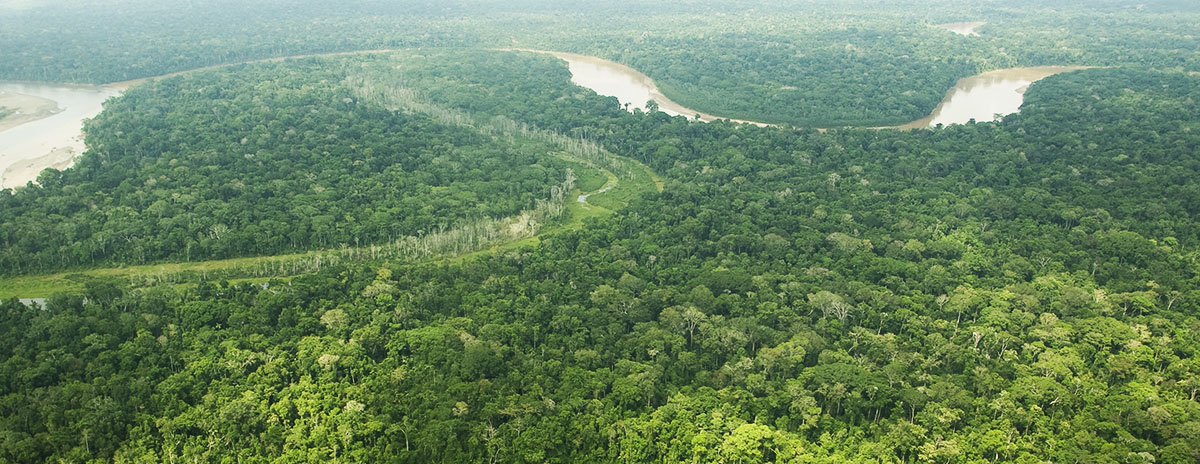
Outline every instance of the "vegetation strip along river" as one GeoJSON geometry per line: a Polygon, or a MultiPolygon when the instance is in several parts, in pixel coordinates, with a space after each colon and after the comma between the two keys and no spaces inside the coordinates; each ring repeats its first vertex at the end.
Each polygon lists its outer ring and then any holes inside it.
{"type": "Polygon", "coordinates": [[[581,228],[585,218],[607,216],[622,205],[624,200],[646,190],[662,191],[664,181],[647,166],[634,160],[616,156],[593,143],[501,119],[482,120],[462,111],[441,107],[425,100],[409,89],[398,87],[384,87],[365,80],[348,79],[346,84],[352,88],[361,100],[384,105],[395,111],[401,110],[421,112],[443,123],[464,126],[494,137],[523,137],[545,141],[562,147],[560,158],[598,170],[607,179],[600,188],[587,192],[575,190],[564,196],[569,187],[560,188],[553,198],[535,208],[507,218],[485,219],[478,223],[420,237],[407,237],[390,244],[314,251],[281,255],[98,269],[42,275],[17,276],[0,280],[0,298],[30,298],[45,297],[55,292],[79,289],[88,278],[115,277],[128,279],[134,287],[189,282],[195,274],[204,280],[221,279],[236,281],[264,282],[272,278],[283,278],[316,271],[321,267],[343,262],[385,259],[419,262],[458,261],[494,252],[536,244],[543,234],[581,228]],[[454,237],[480,230],[490,231],[486,240],[473,240],[467,248],[450,244],[454,237]],[[615,196],[601,205],[595,203],[593,198],[605,194],[615,196]],[[560,220],[565,212],[569,218],[565,221],[560,220]]]}
{"type": "MultiPolygon", "coordinates": [[[[45,117],[18,122],[7,128],[0,124],[0,188],[13,188],[34,180],[44,168],[62,169],[71,165],[73,158],[83,151],[82,120],[97,115],[102,101],[146,80],[237,65],[293,59],[397,52],[401,49],[380,49],[293,56],[217,65],[158,76],[96,86],[0,83],[0,91],[30,95],[66,108],[58,113],[42,111],[45,117]]],[[[1084,68],[1049,66],[1045,67],[1003,69],[963,78],[952,88],[930,116],[895,128],[908,129],[994,119],[995,114],[1015,113],[1023,101],[1022,90],[1033,82],[1054,74],[1084,68]]],[[[567,62],[574,83],[603,95],[615,96],[627,108],[646,108],[647,101],[654,100],[659,110],[668,114],[696,117],[705,122],[726,119],[682,106],[663,95],[650,77],[630,67],[597,57],[561,52],[527,49],[505,49],[552,55],[567,62]]],[[[729,119],[734,122],[768,126],[774,125],[747,120],[729,119]]],[[[4,120],[13,121],[13,115],[4,120]]]]}

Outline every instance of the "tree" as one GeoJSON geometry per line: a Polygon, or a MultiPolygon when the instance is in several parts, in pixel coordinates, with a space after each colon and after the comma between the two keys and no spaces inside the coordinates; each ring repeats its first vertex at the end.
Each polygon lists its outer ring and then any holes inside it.
{"type": "Polygon", "coordinates": [[[833,317],[844,323],[846,320],[855,310],[853,306],[845,302],[841,296],[832,293],[828,291],[823,290],[815,294],[808,294],[808,301],[811,306],[822,311],[824,317],[833,317]]]}

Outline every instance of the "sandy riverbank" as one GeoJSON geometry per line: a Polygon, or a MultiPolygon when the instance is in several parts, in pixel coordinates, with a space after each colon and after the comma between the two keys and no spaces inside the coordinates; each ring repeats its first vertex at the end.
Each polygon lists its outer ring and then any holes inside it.
{"type": "MultiPolygon", "coordinates": [[[[519,51],[552,55],[567,62],[573,75],[572,80],[578,85],[590,88],[602,94],[622,97],[597,88],[599,84],[611,84],[614,76],[622,76],[625,81],[622,85],[636,88],[634,93],[645,96],[647,100],[653,100],[658,106],[660,111],[673,115],[681,115],[690,118],[698,116],[701,121],[708,122],[727,119],[733,122],[749,124],[765,127],[775,125],[761,122],[722,117],[693,110],[671,100],[659,90],[653,79],[637,70],[619,63],[593,56],[534,49],[521,49],[500,49],[504,51],[519,51]]],[[[644,107],[645,100],[639,101],[622,101],[622,103],[630,103],[634,107],[644,107]]]]}
{"type": "Polygon", "coordinates": [[[0,108],[14,111],[14,113],[0,119],[0,132],[22,124],[38,120],[52,115],[61,111],[56,102],[48,99],[6,91],[0,91],[0,108]]]}
{"type": "Polygon", "coordinates": [[[69,146],[56,148],[51,152],[36,158],[21,160],[7,167],[0,176],[0,187],[7,188],[13,188],[24,185],[25,181],[35,180],[42,170],[49,168],[60,170],[67,168],[73,163],[74,158],[77,154],[75,148],[69,146]]]}
{"type": "Polygon", "coordinates": [[[30,117],[21,118],[20,124],[9,123],[0,133],[0,189],[24,186],[27,182],[35,180],[38,174],[45,168],[63,169],[70,165],[73,158],[86,149],[82,128],[85,120],[94,117],[101,112],[104,101],[121,93],[117,90],[98,86],[17,82],[0,82],[0,91],[7,95],[6,100],[22,105],[31,112],[21,111],[30,117]]]}

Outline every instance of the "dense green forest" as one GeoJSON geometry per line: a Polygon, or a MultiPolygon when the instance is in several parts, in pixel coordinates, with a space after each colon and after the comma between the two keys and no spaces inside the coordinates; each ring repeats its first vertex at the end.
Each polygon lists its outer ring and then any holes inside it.
{"type": "MultiPolygon", "coordinates": [[[[43,221],[40,209],[105,197],[76,207],[83,214],[119,214],[125,200],[151,203],[155,187],[169,198],[210,188],[218,195],[272,188],[270,173],[321,173],[325,162],[352,182],[328,185],[332,192],[352,192],[370,179],[342,174],[361,152],[323,137],[368,141],[375,129],[393,145],[446,138],[467,164],[496,151],[534,175],[527,190],[490,195],[433,214],[466,217],[482,206],[507,214],[560,179],[563,168],[500,137],[441,122],[460,113],[596,142],[613,154],[645,163],[669,179],[661,194],[646,190],[615,215],[543,237],[539,245],[456,262],[420,263],[363,260],[261,285],[218,282],[133,289],[118,281],[91,280],[82,294],[56,294],[42,307],[0,302],[0,457],[11,462],[101,461],[136,462],[679,462],[1192,463],[1200,460],[1200,335],[1199,107],[1200,77],[1180,70],[1096,69],[1053,76],[1030,87],[1023,110],[998,122],[919,131],[787,130],[623,111],[615,100],[571,85],[563,63],[541,55],[469,50],[416,50],[396,54],[302,60],[165,79],[118,99],[89,127],[94,149],[74,168],[42,175],[44,186],[18,190],[1,209],[7,234],[49,233],[9,221],[43,221]],[[439,117],[369,103],[366,95],[409,95],[443,111],[439,117]],[[182,182],[227,153],[221,172],[182,182]],[[220,131],[178,131],[185,120],[219,125],[220,131]],[[351,153],[332,159],[302,155],[337,147],[351,153]],[[267,170],[264,165],[282,149],[292,161],[267,170]]],[[[320,203],[317,212],[359,208],[406,199],[364,196],[350,203],[320,203]]],[[[402,170],[400,186],[438,172],[433,161],[402,170]]],[[[492,185],[464,169],[453,172],[462,189],[492,185]]],[[[398,149],[373,175],[410,160],[398,149]]],[[[253,213],[290,210],[255,198],[253,213]]],[[[35,244],[7,255],[50,253],[35,244]]],[[[277,191],[312,191],[302,180],[277,191]]],[[[300,230],[283,218],[275,230],[300,230]]],[[[333,231],[352,222],[334,217],[333,231]]]]}
{"type": "Polygon", "coordinates": [[[181,261],[275,254],[341,246],[379,244],[451,229],[479,219],[505,217],[533,208],[567,180],[569,165],[558,157],[559,147],[531,138],[498,137],[415,113],[396,112],[358,101],[342,81],[346,73],[329,62],[311,60],[247,66],[235,70],[200,72],[162,79],[132,89],[86,126],[90,150],[68,171],[48,171],[38,178],[39,184],[0,196],[0,275],[100,265],[129,265],[166,260],[181,261]]]}
{"type": "Polygon", "coordinates": [[[1133,65],[1200,71],[1195,51],[1200,45],[1193,26],[1200,21],[1194,2],[1170,0],[1138,2],[1033,0],[956,2],[953,9],[922,0],[886,2],[863,0],[680,2],[633,0],[614,2],[457,0],[449,2],[360,0],[332,2],[314,0],[228,1],[108,1],[68,2],[53,0],[22,8],[0,8],[0,79],[104,83],[151,76],[212,65],[294,55],[418,47],[523,47],[582,53],[620,61],[652,76],[669,98],[699,111],[727,117],[814,127],[895,125],[926,117],[956,79],[1002,67],[1049,65],[1133,65]],[[931,25],[957,21],[987,21],[978,37],[959,36],[931,25]]]}

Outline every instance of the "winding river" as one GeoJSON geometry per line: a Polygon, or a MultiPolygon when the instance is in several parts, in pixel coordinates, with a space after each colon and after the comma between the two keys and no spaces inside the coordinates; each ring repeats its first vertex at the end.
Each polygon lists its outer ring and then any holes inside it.
{"type": "MultiPolygon", "coordinates": [[[[1023,102],[1025,89],[1034,82],[1055,74],[1087,68],[1085,67],[1045,66],[1005,69],[988,72],[961,79],[948,92],[930,116],[895,128],[912,129],[967,123],[973,120],[979,122],[996,120],[998,115],[1016,113],[1023,102]]],[[[574,83],[591,89],[602,95],[614,96],[629,109],[638,108],[645,109],[647,100],[653,99],[665,114],[691,116],[699,115],[702,121],[708,122],[723,118],[687,108],[672,101],[660,92],[651,78],[629,67],[611,61],[584,55],[536,50],[522,50],[553,55],[567,62],[574,83]]],[[[768,126],[764,123],[732,119],[732,121],[768,126]]],[[[973,28],[983,23],[959,23],[973,28]]]]}
{"type": "MultiPolygon", "coordinates": [[[[42,169],[49,167],[61,169],[70,165],[74,157],[83,151],[82,125],[84,120],[98,114],[104,100],[121,94],[123,90],[145,79],[102,86],[92,86],[22,83],[0,83],[0,93],[50,101],[57,105],[57,111],[46,111],[42,118],[0,127],[0,188],[17,187],[35,179],[42,169]]],[[[895,128],[912,129],[970,122],[995,120],[996,116],[1017,112],[1023,101],[1023,93],[1031,83],[1051,75],[1085,68],[1052,66],[1047,67],[1016,68],[993,71],[962,79],[951,89],[930,116],[895,128]]],[[[660,110],[668,114],[695,117],[707,122],[725,118],[689,109],[671,100],[661,93],[651,78],[628,66],[591,56],[540,50],[518,50],[552,55],[566,62],[575,84],[592,89],[601,95],[615,96],[626,109],[645,108],[648,100],[654,100],[660,110]]],[[[390,50],[368,50],[370,51],[334,53],[329,55],[384,53],[390,50]]],[[[769,126],[760,122],[730,119],[735,122],[769,126]]],[[[279,61],[285,57],[261,61],[279,61]]]]}
{"type": "Polygon", "coordinates": [[[961,79],[947,93],[942,101],[928,117],[897,127],[903,129],[934,127],[938,125],[963,124],[972,120],[980,122],[997,120],[999,116],[1018,112],[1024,100],[1024,93],[1032,83],[1055,74],[1083,69],[1087,67],[1044,66],[1040,67],[1012,68],[992,71],[961,79]]]}

